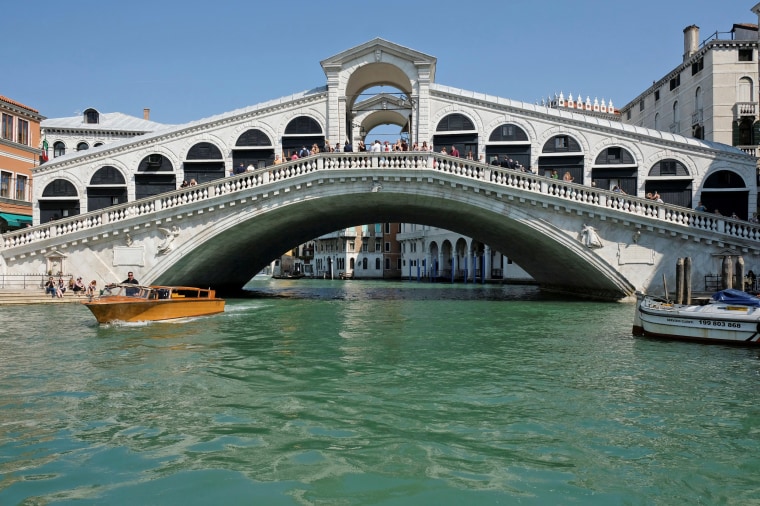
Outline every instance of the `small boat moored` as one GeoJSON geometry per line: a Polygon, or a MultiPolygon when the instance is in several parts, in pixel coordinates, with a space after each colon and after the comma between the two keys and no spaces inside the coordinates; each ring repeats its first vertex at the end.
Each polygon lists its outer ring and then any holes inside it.
{"type": "Polygon", "coordinates": [[[84,303],[96,318],[99,323],[124,322],[157,321],[211,315],[224,312],[225,300],[216,297],[215,290],[181,286],[143,286],[131,284],[108,285],[99,297],[93,297],[84,303]]]}
{"type": "Polygon", "coordinates": [[[633,334],[637,336],[645,336],[703,342],[727,344],[760,345],[760,299],[744,292],[732,288],[715,293],[707,303],[699,305],[677,304],[662,298],[644,294],[637,292],[636,314],[634,319],[633,334]]]}

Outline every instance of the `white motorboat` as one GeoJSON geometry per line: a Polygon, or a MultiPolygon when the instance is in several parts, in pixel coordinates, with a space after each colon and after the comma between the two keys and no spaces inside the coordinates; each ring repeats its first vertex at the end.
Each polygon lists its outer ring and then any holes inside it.
{"type": "Polygon", "coordinates": [[[644,294],[637,292],[637,301],[633,329],[633,335],[727,344],[760,345],[760,298],[738,290],[728,289],[716,293],[704,304],[677,304],[662,298],[644,294]]]}

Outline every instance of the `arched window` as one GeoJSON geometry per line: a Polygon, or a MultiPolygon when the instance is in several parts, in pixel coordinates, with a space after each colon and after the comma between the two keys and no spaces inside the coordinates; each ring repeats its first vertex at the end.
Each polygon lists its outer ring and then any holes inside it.
{"type": "Polygon", "coordinates": [[[123,185],[127,183],[122,173],[114,167],[110,166],[104,166],[97,170],[93,175],[90,181],[90,185],[123,185]]]}
{"type": "Polygon", "coordinates": [[[743,77],[738,80],[737,86],[737,102],[753,102],[753,85],[752,80],[748,77],[743,77]]]}
{"type": "Polygon", "coordinates": [[[61,141],[58,141],[53,144],[53,156],[56,157],[62,156],[66,153],[66,148],[65,144],[61,141]]]}
{"type": "Polygon", "coordinates": [[[676,100],[673,105],[673,122],[670,129],[671,133],[680,133],[680,115],[679,104],[676,100]]]}
{"type": "Polygon", "coordinates": [[[85,142],[81,142],[77,144],[77,151],[82,151],[87,150],[89,149],[89,145],[85,142]]]}
{"type": "Polygon", "coordinates": [[[728,170],[720,170],[707,177],[704,182],[704,188],[709,189],[741,188],[746,188],[746,185],[742,177],[736,173],[728,170]]]}
{"type": "Polygon", "coordinates": [[[520,127],[514,124],[502,124],[495,128],[491,133],[489,138],[489,142],[511,141],[513,142],[518,141],[527,141],[529,140],[526,132],[520,127]]]}
{"type": "Polygon", "coordinates": [[[656,130],[660,130],[660,116],[659,112],[655,114],[654,125],[654,129],[656,130]]]}
{"type": "Polygon", "coordinates": [[[285,130],[284,135],[314,135],[322,133],[322,129],[318,123],[313,119],[307,116],[300,116],[295,118],[289,122],[285,130]]]}
{"type": "Polygon", "coordinates": [[[362,261],[362,269],[367,270],[368,268],[368,258],[364,257],[362,261]]]}
{"type": "Polygon", "coordinates": [[[43,191],[42,197],[75,197],[79,195],[74,185],[69,181],[62,179],[56,179],[47,185],[43,191]]]}
{"type": "Polygon", "coordinates": [[[689,171],[683,163],[674,159],[664,159],[654,164],[650,170],[648,175],[651,177],[666,176],[690,176],[689,171]]]}
{"type": "Polygon", "coordinates": [[[446,116],[438,123],[436,130],[437,132],[452,131],[470,131],[475,129],[474,125],[471,120],[462,114],[458,113],[454,113],[446,116]]]}
{"type": "Polygon", "coordinates": [[[595,165],[628,165],[635,164],[635,160],[632,154],[627,150],[621,147],[610,147],[603,150],[596,158],[595,165]]]}
{"type": "MultiPolygon", "coordinates": [[[[272,144],[271,140],[265,133],[258,129],[250,129],[239,136],[236,142],[235,146],[271,146],[272,144]]],[[[321,133],[321,130],[317,133],[321,133]]]]}
{"type": "Polygon", "coordinates": [[[84,122],[87,124],[99,124],[99,114],[97,110],[90,108],[83,112],[84,118],[84,122]]]}
{"type": "Polygon", "coordinates": [[[542,152],[547,153],[574,152],[581,152],[582,150],[578,141],[569,135],[556,135],[550,139],[544,144],[542,152]]]}
{"type": "Polygon", "coordinates": [[[380,270],[381,268],[381,262],[380,258],[376,258],[375,265],[375,270],[380,270]]]}

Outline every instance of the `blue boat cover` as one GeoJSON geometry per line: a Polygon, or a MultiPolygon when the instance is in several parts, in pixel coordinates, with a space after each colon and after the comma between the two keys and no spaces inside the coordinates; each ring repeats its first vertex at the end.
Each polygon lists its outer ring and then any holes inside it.
{"type": "Polygon", "coordinates": [[[713,294],[712,299],[716,301],[731,304],[755,307],[760,307],[760,298],[754,296],[742,291],[734,289],[726,289],[713,294]]]}

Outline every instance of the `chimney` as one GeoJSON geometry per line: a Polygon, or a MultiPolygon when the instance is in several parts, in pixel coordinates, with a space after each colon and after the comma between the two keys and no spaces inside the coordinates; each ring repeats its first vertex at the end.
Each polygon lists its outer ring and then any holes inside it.
{"type": "Polygon", "coordinates": [[[144,108],[143,112],[143,116],[145,120],[149,120],[150,118],[150,109],[148,108],[144,108]]]}
{"type": "Polygon", "coordinates": [[[692,55],[696,53],[699,48],[699,27],[695,25],[692,25],[687,27],[683,30],[684,34],[684,51],[683,60],[684,62],[689,59],[692,55]]]}

